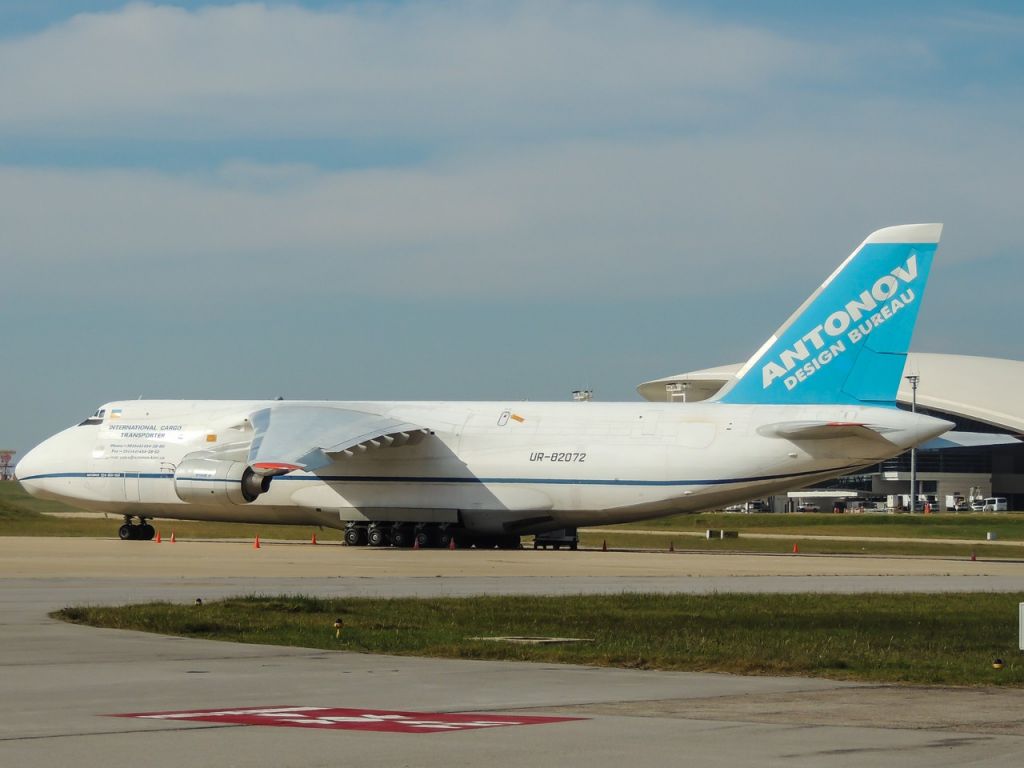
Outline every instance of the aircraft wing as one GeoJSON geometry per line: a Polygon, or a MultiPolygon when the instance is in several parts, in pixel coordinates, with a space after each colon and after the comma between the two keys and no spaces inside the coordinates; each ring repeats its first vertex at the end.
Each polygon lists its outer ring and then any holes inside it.
{"type": "Polygon", "coordinates": [[[278,475],[297,470],[313,471],[330,464],[339,456],[351,456],[372,449],[416,443],[432,431],[424,427],[370,412],[324,406],[281,404],[262,409],[250,415],[249,420],[255,432],[248,454],[248,463],[257,474],[278,475]]]}

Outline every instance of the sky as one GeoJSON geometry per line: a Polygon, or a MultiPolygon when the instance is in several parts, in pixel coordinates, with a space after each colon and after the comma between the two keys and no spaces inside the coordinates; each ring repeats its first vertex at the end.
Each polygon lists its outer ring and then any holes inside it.
{"type": "Polygon", "coordinates": [[[0,0],[0,314],[4,394],[0,446],[21,452],[111,400],[130,398],[421,399],[566,400],[573,389],[592,388],[599,400],[636,400],[635,385],[652,378],[744,360],[869,232],[892,224],[940,220],[946,227],[912,349],[1024,359],[1017,316],[1024,270],[1020,188],[1024,174],[1024,11],[1012,2],[711,2],[538,1],[233,3],[0,0]]]}

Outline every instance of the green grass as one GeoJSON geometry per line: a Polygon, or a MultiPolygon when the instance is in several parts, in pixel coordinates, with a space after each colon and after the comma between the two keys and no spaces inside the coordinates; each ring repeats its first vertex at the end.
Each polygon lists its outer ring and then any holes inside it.
{"type": "Polygon", "coordinates": [[[1017,649],[1018,606],[1024,594],[768,595],[635,595],[332,600],[295,596],[235,598],[199,606],[158,603],[120,607],[73,607],[53,615],[75,623],[212,639],[374,653],[459,658],[557,662],[633,668],[826,677],[835,679],[950,685],[1024,685],[1024,659],[1017,649]],[[510,635],[591,638],[593,642],[548,646],[524,646],[469,638],[510,635]],[[338,616],[344,620],[343,636],[336,640],[333,622],[338,616]],[[997,656],[1006,662],[1003,671],[993,671],[991,663],[997,656]]]}
{"type": "Polygon", "coordinates": [[[0,481],[0,523],[8,520],[45,513],[73,511],[70,507],[59,502],[38,499],[29,495],[17,481],[0,481]]]}

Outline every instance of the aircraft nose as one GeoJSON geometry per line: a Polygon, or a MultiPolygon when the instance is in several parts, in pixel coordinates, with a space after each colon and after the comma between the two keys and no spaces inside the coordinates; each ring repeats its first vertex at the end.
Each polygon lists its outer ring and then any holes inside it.
{"type": "Polygon", "coordinates": [[[43,444],[40,444],[21,457],[15,467],[14,472],[15,479],[24,484],[44,473],[43,464],[41,460],[43,452],[42,450],[43,444]]]}

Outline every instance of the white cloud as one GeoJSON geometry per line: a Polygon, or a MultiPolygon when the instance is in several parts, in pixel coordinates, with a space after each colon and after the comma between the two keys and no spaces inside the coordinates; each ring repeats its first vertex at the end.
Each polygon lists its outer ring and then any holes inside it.
{"type": "Polygon", "coordinates": [[[771,32],[684,15],[657,5],[528,1],[516,3],[361,5],[330,11],[244,5],[196,10],[135,4],[114,13],[82,15],[30,37],[0,43],[0,136],[96,136],[103,140],[211,137],[230,145],[253,138],[300,142],[307,136],[424,141],[434,148],[429,163],[339,171],[309,165],[225,159],[212,170],[122,169],[0,168],[0,241],[8,271],[0,295],[45,280],[49,290],[73,290],[92,273],[102,273],[104,284],[134,288],[154,282],[233,295],[240,291],[287,291],[304,296],[343,291],[366,295],[606,297],[678,296],[737,291],[740,277],[757,274],[757,288],[821,276],[874,227],[916,220],[946,219],[949,258],[986,257],[1018,248],[1016,190],[1024,164],[1016,147],[1021,106],[973,97],[968,110],[954,100],[933,104],[911,92],[883,97],[856,66],[887,51],[889,66],[905,55],[912,69],[930,54],[921,40],[894,47],[873,39],[867,60],[845,48],[783,38],[771,32]]]}
{"type": "Polygon", "coordinates": [[[104,284],[138,288],[154,282],[229,295],[241,290],[316,297],[328,294],[453,297],[500,295],[626,298],[754,291],[800,279],[810,288],[873,228],[912,221],[946,220],[948,260],[965,260],[1020,248],[1015,191],[1024,161],[1001,152],[1009,137],[954,148],[951,137],[911,134],[880,139],[868,118],[839,137],[765,136],[737,142],[733,136],[656,142],[574,142],[412,168],[330,172],[307,167],[231,163],[214,172],[187,174],[134,170],[0,169],[0,224],[8,267],[5,291],[18,291],[35,278],[48,275],[49,290],[76,290],[81,272],[100,272],[104,284]]]}
{"type": "Polygon", "coordinates": [[[568,1],[481,3],[469,2],[353,5],[331,11],[251,4],[186,10],[138,3],[113,13],[83,14],[28,38],[0,41],[0,134],[41,136],[224,137],[477,137],[545,135],[583,128],[597,134],[616,128],[666,125],[729,109],[731,97],[755,98],[759,89],[782,78],[801,81],[841,68],[835,52],[825,47],[788,40],[767,31],[699,19],[655,5],[568,1]]]}

